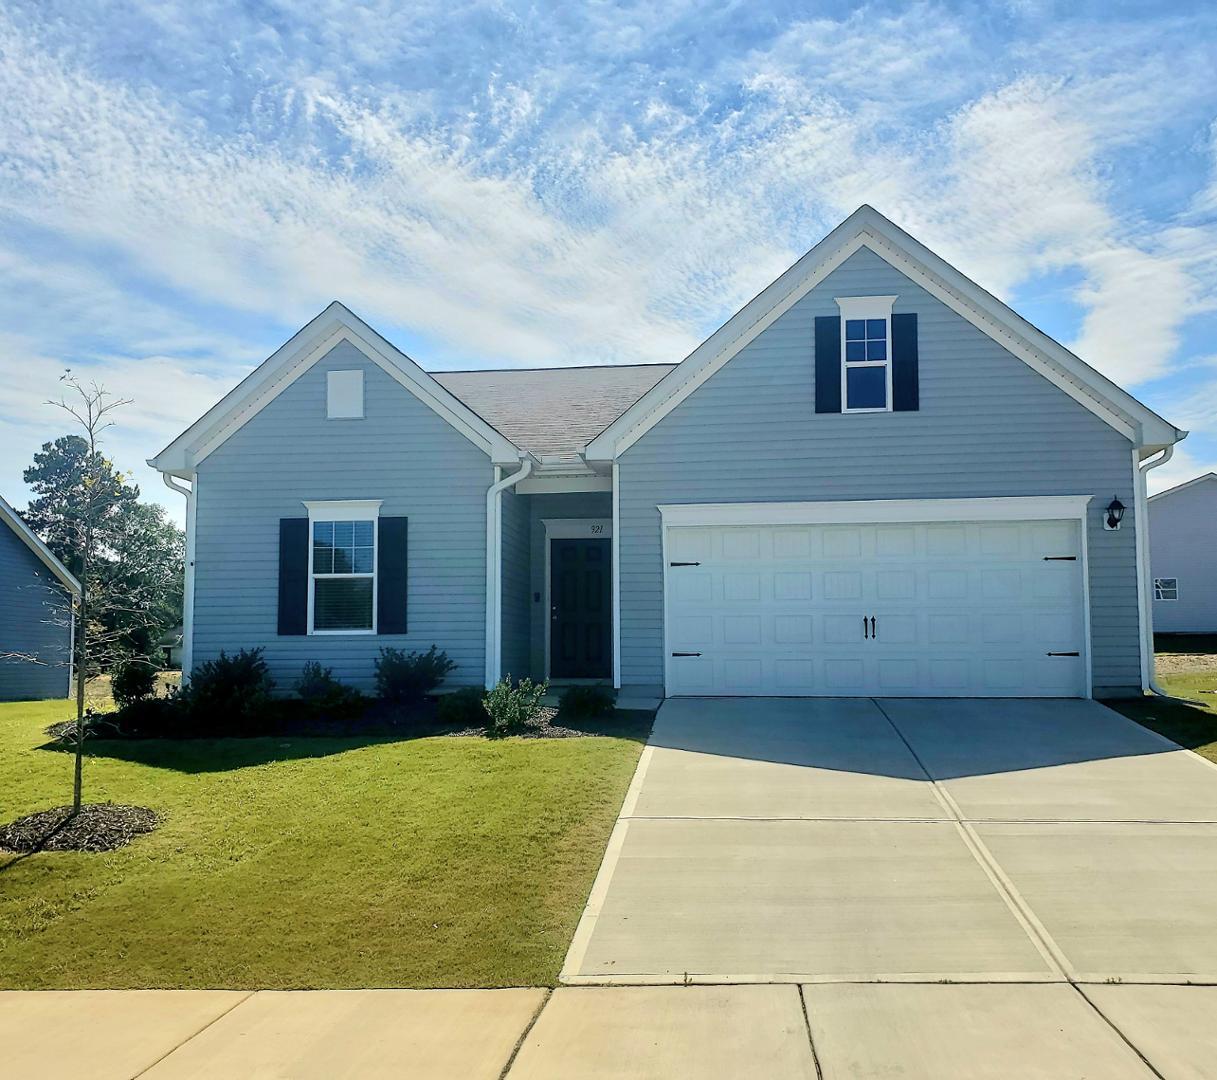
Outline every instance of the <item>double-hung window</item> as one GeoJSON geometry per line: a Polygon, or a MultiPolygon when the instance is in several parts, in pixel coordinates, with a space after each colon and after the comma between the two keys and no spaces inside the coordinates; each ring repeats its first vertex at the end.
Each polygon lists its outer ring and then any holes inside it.
{"type": "Polygon", "coordinates": [[[869,297],[837,298],[842,320],[841,399],[843,412],[892,411],[892,369],[891,312],[896,296],[875,296],[869,297]]]}
{"type": "Polygon", "coordinates": [[[309,633],[376,633],[377,587],[376,576],[379,502],[346,502],[308,503],[310,529],[308,619],[309,633]]]}
{"type": "Polygon", "coordinates": [[[1161,601],[1177,601],[1179,595],[1177,578],[1163,578],[1154,578],[1154,599],[1161,601]]]}

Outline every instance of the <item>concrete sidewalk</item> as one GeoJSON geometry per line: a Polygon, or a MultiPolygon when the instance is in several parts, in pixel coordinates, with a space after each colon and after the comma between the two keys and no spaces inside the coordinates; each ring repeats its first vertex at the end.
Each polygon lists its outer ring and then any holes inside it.
{"type": "Polygon", "coordinates": [[[609,987],[504,990],[236,992],[112,991],[0,993],[0,1074],[13,1080],[181,1080],[206,1077],[236,1080],[363,1080],[392,1077],[431,1080],[664,1080],[672,1078],[795,1080],[901,1077],[905,1080],[983,1080],[1010,1077],[1052,1080],[1090,1076],[1113,1080],[1158,1077],[1175,1080],[1217,1077],[1217,987],[1141,986],[1075,987],[1058,983],[1009,985],[861,984],[609,987]]]}

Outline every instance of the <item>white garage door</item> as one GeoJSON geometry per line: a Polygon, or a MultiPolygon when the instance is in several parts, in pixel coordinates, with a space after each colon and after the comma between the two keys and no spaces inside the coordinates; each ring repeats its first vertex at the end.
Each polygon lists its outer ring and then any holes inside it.
{"type": "Polygon", "coordinates": [[[666,542],[667,693],[677,695],[1086,696],[1083,567],[1079,522],[1069,520],[914,524],[667,527],[666,542]]]}

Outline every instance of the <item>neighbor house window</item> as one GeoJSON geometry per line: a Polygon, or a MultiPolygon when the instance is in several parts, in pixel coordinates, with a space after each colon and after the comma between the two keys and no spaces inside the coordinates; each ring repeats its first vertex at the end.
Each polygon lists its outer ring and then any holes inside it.
{"type": "Polygon", "coordinates": [[[842,339],[841,399],[844,412],[890,411],[892,407],[891,312],[896,296],[837,298],[842,320],[842,339]]]}
{"type": "Polygon", "coordinates": [[[380,502],[308,503],[310,526],[309,577],[309,633],[374,633],[376,629],[376,611],[377,521],[380,502]]]}
{"type": "Polygon", "coordinates": [[[1178,601],[1178,582],[1177,578],[1154,578],[1154,600],[1174,601],[1178,601]]]}

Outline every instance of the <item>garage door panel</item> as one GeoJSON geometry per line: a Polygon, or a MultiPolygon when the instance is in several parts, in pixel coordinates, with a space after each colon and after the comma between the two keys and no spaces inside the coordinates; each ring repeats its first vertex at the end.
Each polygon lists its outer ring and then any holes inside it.
{"type": "Polygon", "coordinates": [[[1085,694],[1082,566],[1078,525],[1074,522],[1013,522],[883,526],[669,527],[667,541],[671,563],[698,562],[698,566],[670,565],[666,570],[668,645],[673,653],[701,653],[700,657],[669,657],[668,694],[832,694],[1054,696],[1085,694]]]}

